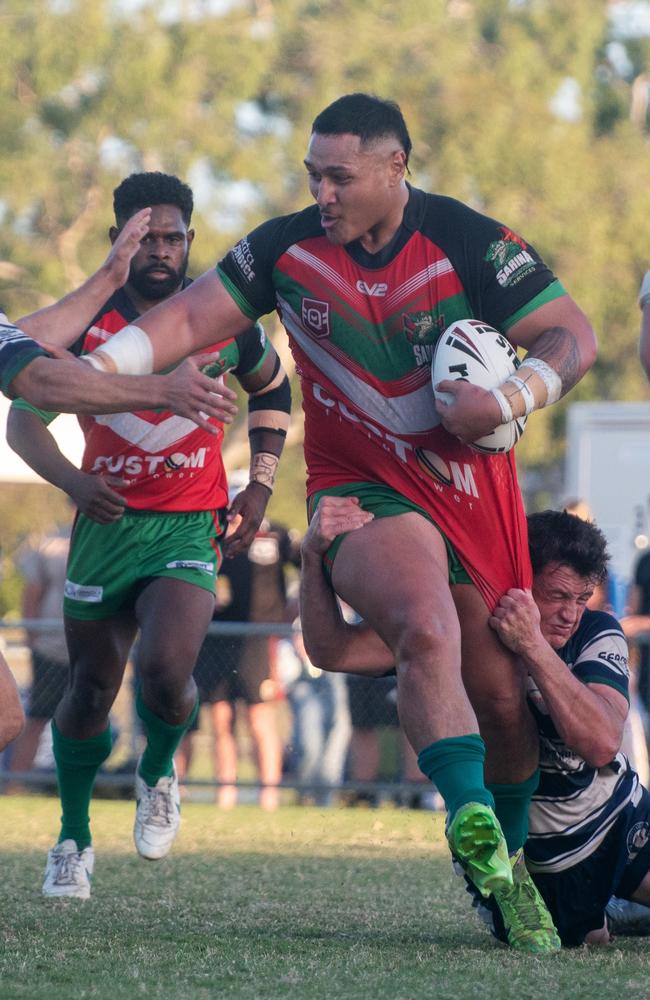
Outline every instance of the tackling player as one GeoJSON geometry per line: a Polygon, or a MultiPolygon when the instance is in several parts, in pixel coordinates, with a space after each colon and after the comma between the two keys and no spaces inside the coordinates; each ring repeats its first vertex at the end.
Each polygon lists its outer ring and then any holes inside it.
{"type": "MultiPolygon", "coordinates": [[[[620,899],[650,905],[650,796],[620,748],[628,707],[627,645],[620,625],[609,613],[588,610],[587,602],[607,572],[606,540],[595,525],[567,512],[547,511],[529,516],[529,542],[534,574],[532,590],[513,589],[502,598],[489,622],[504,643],[521,658],[528,674],[528,699],[536,721],[540,741],[541,779],[531,804],[525,856],[535,882],[550,909],[564,945],[607,943],[609,936],[605,913],[612,893],[620,898],[609,907],[623,933],[626,925],[647,932],[649,911],[642,909],[628,917],[620,899]]],[[[302,542],[301,619],[305,646],[312,662],[323,669],[377,676],[392,672],[392,651],[367,624],[351,625],[344,621],[332,590],[322,572],[321,557],[341,531],[356,531],[370,518],[353,498],[325,497],[302,542]]],[[[475,892],[476,905],[500,939],[505,940],[514,896],[530,896],[530,886],[519,881],[524,860],[520,851],[515,867],[515,893],[496,891],[486,905],[475,892]]]]}
{"type": "MultiPolygon", "coordinates": [[[[305,162],[314,207],[263,224],[236,245],[218,266],[173,300],[160,305],[92,356],[103,371],[144,372],[158,369],[205,344],[235,335],[254,319],[276,308],[288,333],[302,382],[310,510],[327,494],[354,495],[376,517],[361,530],[337,541],[326,558],[336,592],[377,629],[397,659],[399,715],[423,771],[441,790],[449,812],[448,840],[483,893],[513,885],[507,848],[513,857],[524,841],[529,801],[538,781],[536,733],[515,659],[498,641],[487,623],[492,609],[505,590],[530,584],[525,521],[512,455],[480,456],[465,445],[514,417],[551,404],[571,389],[595,360],[595,338],[589,322],[531,246],[511,230],[451,199],[427,194],[406,183],[411,142],[402,114],[394,103],[356,93],[337,100],[315,118],[305,162]],[[454,398],[449,405],[434,400],[430,385],[430,361],[438,336],[454,319],[477,317],[505,332],[511,341],[528,352],[519,373],[491,393],[462,381],[439,385],[454,398]]],[[[560,945],[544,906],[513,915],[521,946],[536,952],[553,951],[560,945]]]]}
{"type": "MultiPolygon", "coordinates": [[[[78,506],[65,585],[64,616],[71,663],[71,680],[53,721],[53,743],[63,811],[59,842],[49,853],[43,894],[88,898],[94,859],[88,815],[92,786],[98,769],[112,750],[108,714],[120,687],[128,655],[139,627],[137,709],[148,741],[136,772],[135,844],[141,856],[154,860],[168,853],[179,825],[179,799],[172,755],[196,715],[197,699],[192,669],[212,615],[228,502],[221,452],[222,426],[206,429],[166,411],[142,411],[81,418],[86,444],[81,471],[62,456],[46,426],[53,417],[18,401],[13,404],[8,427],[9,443],[40,475],[67,492],[78,506]]],[[[152,172],[129,176],[114,192],[116,226],[110,231],[112,241],[138,210],[150,206],[148,229],[131,261],[127,283],[110,297],[73,349],[84,353],[104,343],[148,306],[183,288],[191,242],[192,192],[176,178],[152,172]]],[[[261,327],[249,324],[242,334],[204,353],[200,361],[215,378],[232,371],[249,395],[249,431],[252,458],[250,482],[231,504],[229,517],[242,517],[227,546],[232,553],[247,547],[259,525],[272,490],[265,468],[279,457],[288,425],[290,402],[289,382],[261,327]]]]}

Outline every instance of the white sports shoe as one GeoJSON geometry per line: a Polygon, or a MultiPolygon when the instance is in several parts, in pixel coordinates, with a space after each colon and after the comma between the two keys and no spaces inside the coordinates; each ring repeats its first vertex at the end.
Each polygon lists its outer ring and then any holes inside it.
{"type": "Polygon", "coordinates": [[[139,774],[139,762],[135,779],[135,791],[137,804],[134,828],[134,840],[138,852],[144,859],[157,860],[167,855],[177,834],[180,823],[180,798],[177,774],[175,765],[172,776],[160,778],[155,787],[148,786],[139,774]]]}
{"type": "Polygon", "coordinates": [[[43,895],[51,897],[72,897],[82,899],[89,899],[91,890],[90,881],[94,866],[94,851],[91,845],[79,852],[76,842],[70,838],[56,844],[48,853],[45,877],[42,890],[43,895]]]}

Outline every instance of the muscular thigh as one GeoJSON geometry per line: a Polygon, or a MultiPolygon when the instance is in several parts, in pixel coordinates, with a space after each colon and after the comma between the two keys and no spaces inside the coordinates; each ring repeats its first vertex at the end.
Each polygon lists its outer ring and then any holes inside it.
{"type": "Polygon", "coordinates": [[[136,622],[131,614],[126,613],[94,621],[87,621],[72,617],[64,616],[66,640],[69,652],[71,685],[74,687],[86,681],[101,687],[119,686],[136,632],[136,622]]]}
{"type": "Polygon", "coordinates": [[[177,668],[180,673],[186,674],[191,673],[199,653],[214,611],[214,594],[200,587],[172,577],[158,577],[150,582],[142,591],[135,604],[135,613],[141,631],[138,652],[138,665],[144,668],[177,668]]]}
{"type": "Polygon", "coordinates": [[[460,584],[451,588],[461,628],[462,669],[464,686],[480,721],[484,705],[490,712],[496,701],[513,700],[523,706],[525,702],[525,676],[516,658],[500,641],[488,622],[490,613],[478,589],[472,585],[460,584]]]}
{"type": "Polygon", "coordinates": [[[443,537],[434,525],[415,511],[394,516],[378,518],[356,531],[346,535],[340,545],[332,570],[332,583],[339,596],[353,607],[382,637],[395,650],[406,627],[426,627],[434,622],[439,632],[447,632],[451,640],[458,641],[457,618],[449,587],[447,550],[443,537]]]}

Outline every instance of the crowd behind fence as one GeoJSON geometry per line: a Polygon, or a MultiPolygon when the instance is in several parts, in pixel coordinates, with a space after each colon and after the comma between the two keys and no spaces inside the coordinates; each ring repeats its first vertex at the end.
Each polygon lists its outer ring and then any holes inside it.
{"type": "MultiPolygon", "coordinates": [[[[186,799],[220,801],[226,783],[219,777],[214,698],[221,699],[219,681],[228,673],[236,675],[245,644],[269,658],[269,683],[263,688],[282,753],[282,772],[277,795],[278,804],[357,805],[392,804],[433,809],[442,806],[438,795],[424,779],[398,725],[394,678],[369,679],[319,671],[306,658],[299,628],[286,624],[212,622],[194,670],[202,703],[196,730],[190,735],[191,752],[185,761],[182,747],[177,759],[186,799]]],[[[0,758],[0,784],[6,790],[54,791],[56,783],[49,722],[64,688],[67,665],[41,662],[40,687],[34,706],[32,659],[27,637],[39,632],[63,632],[63,622],[55,619],[26,619],[0,623],[0,643],[20,690],[29,720],[34,707],[43,723],[29,768],[15,768],[16,746],[10,746],[0,758]]],[[[143,742],[135,707],[137,639],[111,717],[114,751],[98,776],[95,791],[108,797],[131,797],[134,770],[143,742]]],[[[257,802],[263,793],[259,769],[261,749],[252,734],[248,704],[237,698],[233,704],[233,735],[238,749],[238,769],[231,796],[222,801],[257,802]]]]}

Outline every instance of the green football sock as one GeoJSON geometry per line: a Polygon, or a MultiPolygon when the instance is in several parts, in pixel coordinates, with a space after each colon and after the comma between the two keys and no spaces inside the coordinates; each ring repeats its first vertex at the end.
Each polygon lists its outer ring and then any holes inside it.
{"type": "Polygon", "coordinates": [[[198,699],[186,720],[178,725],[170,725],[156,715],[144,704],[139,688],[136,695],[136,708],[138,716],[142,720],[147,741],[138,770],[140,775],[149,787],[154,787],[160,778],[171,776],[173,772],[173,760],[174,754],[185,734],[197,717],[199,706],[198,699]]]}
{"type": "Polygon", "coordinates": [[[509,784],[502,784],[490,783],[486,786],[494,797],[496,814],[501,824],[510,855],[514,853],[525,844],[528,834],[528,816],[531,799],[539,783],[539,770],[535,770],[531,776],[524,782],[509,784]]]}
{"type": "Polygon", "coordinates": [[[469,734],[461,736],[447,738],[436,741],[423,749],[418,755],[418,764],[422,772],[436,785],[446,804],[450,822],[461,806],[469,802],[480,802],[494,808],[494,801],[492,794],[485,788],[484,777],[485,745],[479,734],[469,734]]]}
{"type": "Polygon", "coordinates": [[[53,719],[52,724],[53,753],[55,760],[62,809],[60,842],[67,839],[75,840],[80,851],[91,844],[89,809],[94,781],[100,766],[109,757],[112,747],[112,735],[109,727],[97,736],[82,740],[71,739],[63,736],[58,730],[53,719]]]}

